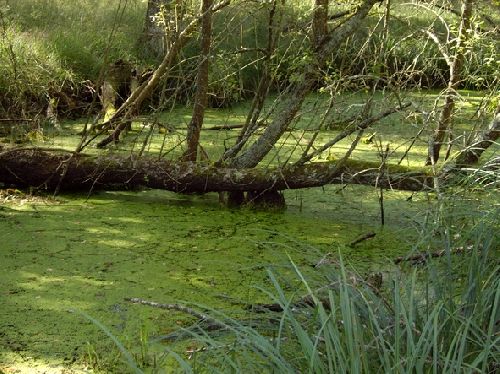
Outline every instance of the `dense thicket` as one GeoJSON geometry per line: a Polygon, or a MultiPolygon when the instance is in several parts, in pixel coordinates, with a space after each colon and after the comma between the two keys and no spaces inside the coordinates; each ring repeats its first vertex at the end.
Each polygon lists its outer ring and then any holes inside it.
{"type": "MultiPolygon", "coordinates": [[[[0,4],[0,64],[2,71],[0,78],[0,117],[5,118],[43,114],[51,98],[56,99],[61,116],[81,116],[95,97],[103,67],[119,58],[129,61],[146,71],[157,63],[158,56],[152,56],[140,41],[146,9],[146,2],[138,0],[123,2],[115,0],[55,1],[37,0],[12,1],[2,0],[0,4]]],[[[376,8],[367,19],[368,26],[360,29],[339,49],[333,53],[324,73],[330,81],[352,76],[359,77],[345,85],[345,89],[371,85],[380,78],[387,84],[395,83],[404,87],[412,86],[445,87],[448,77],[447,67],[436,46],[425,34],[425,30],[432,26],[438,36],[445,35],[458,17],[456,2],[444,2],[445,11],[428,0],[412,5],[399,1],[393,1],[387,36],[382,31],[383,6],[376,8]]],[[[252,95],[258,84],[263,60],[262,50],[266,47],[268,3],[239,1],[215,15],[214,20],[214,39],[210,61],[209,100],[211,106],[225,106],[252,95]]],[[[275,27],[279,28],[277,49],[273,56],[272,89],[277,90],[284,88],[310,59],[309,44],[311,7],[309,2],[295,0],[286,2],[275,27]]],[[[480,1],[477,5],[477,16],[480,22],[476,24],[461,86],[476,89],[488,88],[497,78],[498,64],[495,56],[500,55],[500,46],[494,27],[500,12],[490,1],[480,1]]],[[[193,34],[180,59],[161,89],[164,95],[161,104],[166,105],[165,96],[182,102],[190,101],[194,93],[199,47],[197,35],[193,34]]],[[[334,25],[355,2],[338,2],[330,5],[330,25],[334,25]]],[[[198,8],[196,1],[185,2],[194,15],[198,8]]],[[[160,95],[151,104],[155,107],[159,105],[160,95]]],[[[318,81],[318,88],[324,83],[318,81]]]]}

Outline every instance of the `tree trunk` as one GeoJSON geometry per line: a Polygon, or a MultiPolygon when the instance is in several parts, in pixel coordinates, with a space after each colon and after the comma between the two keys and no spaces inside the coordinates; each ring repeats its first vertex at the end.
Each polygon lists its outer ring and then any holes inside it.
{"type": "Polygon", "coordinates": [[[318,77],[318,67],[322,61],[325,61],[329,54],[336,49],[353,33],[359,28],[363,20],[373,6],[378,0],[365,0],[359,7],[355,14],[326,37],[321,47],[316,54],[317,63],[307,65],[304,72],[297,82],[292,85],[279,104],[276,113],[279,113],[258,139],[243,153],[233,159],[230,164],[232,167],[241,168],[250,168],[254,167],[268,154],[275,144],[286,130],[295,117],[308,93],[311,91],[318,77]]]}
{"type": "MultiPolygon", "coordinates": [[[[131,94],[118,110],[114,114],[107,123],[103,124],[106,126],[119,122],[121,118],[129,116],[131,112],[138,108],[145,99],[149,97],[155,88],[170,68],[181,50],[189,40],[192,32],[195,28],[200,20],[200,18],[196,18],[187,25],[179,34],[168,50],[161,63],[148,80],[142,84],[135,90],[131,94]]],[[[98,148],[104,148],[110,143],[117,139],[120,133],[126,126],[124,123],[120,123],[112,134],[100,141],[97,145],[98,148]]],[[[225,0],[214,7],[213,12],[220,10],[229,4],[231,0],[225,0]]]]}
{"type": "Polygon", "coordinates": [[[384,9],[383,27],[382,32],[380,53],[381,59],[382,64],[380,73],[383,75],[389,72],[389,56],[387,55],[388,49],[389,31],[389,27],[391,16],[391,0],[386,0],[385,11],[384,9]]]}
{"type": "Polygon", "coordinates": [[[133,76],[134,72],[133,65],[121,59],[120,59],[110,64],[106,70],[101,88],[101,93],[100,98],[104,114],[104,122],[108,121],[113,116],[116,111],[116,105],[120,105],[130,93],[134,90],[137,78],[133,76]]]}
{"type": "Polygon", "coordinates": [[[475,138],[470,146],[468,147],[457,157],[456,164],[460,166],[464,166],[471,165],[478,163],[480,157],[485,150],[493,144],[500,136],[500,100],[499,100],[494,116],[493,120],[487,130],[478,134],[475,138]]]}
{"type": "Polygon", "coordinates": [[[317,51],[321,46],[323,41],[328,34],[328,14],[329,0],[314,0],[314,5],[312,27],[312,32],[313,46],[317,51]]]}
{"type": "Polygon", "coordinates": [[[118,122],[121,118],[129,116],[133,111],[137,109],[146,98],[149,97],[164,75],[170,68],[182,48],[188,40],[190,32],[194,28],[195,24],[194,22],[181,33],[176,41],[169,50],[165,56],[162,62],[149,79],[137,88],[111,117],[103,126],[113,125],[114,123],[119,123],[115,130],[111,135],[100,141],[97,145],[98,148],[103,148],[118,138],[120,133],[126,126],[126,124],[118,122]]]}
{"type": "MultiPolygon", "coordinates": [[[[223,168],[191,162],[172,162],[149,158],[132,159],[128,156],[111,155],[101,156],[91,156],[64,151],[47,151],[35,148],[5,148],[0,147],[0,183],[24,187],[31,186],[51,190],[95,190],[126,189],[144,187],[187,193],[200,193],[222,191],[272,191],[313,187],[337,183],[349,183],[375,185],[379,172],[377,163],[349,161],[339,167],[335,162],[314,163],[306,165],[281,169],[245,169],[223,168]],[[61,181],[61,171],[65,165],[66,171],[61,181]]],[[[397,166],[388,166],[386,177],[377,181],[379,187],[409,190],[421,190],[432,184],[432,177],[424,172],[411,172],[408,168],[397,166]]]]}
{"type": "Polygon", "coordinates": [[[428,155],[426,163],[428,165],[434,164],[438,161],[441,148],[447,132],[451,131],[451,127],[455,105],[455,93],[460,83],[460,79],[465,57],[465,45],[469,38],[473,9],[473,0],[462,0],[462,4],[461,21],[455,49],[455,53],[452,61],[450,62],[449,69],[450,74],[444,105],[439,118],[437,127],[433,136],[429,144],[428,155]]]}
{"type": "Polygon", "coordinates": [[[203,0],[201,8],[202,17],[201,34],[201,53],[196,82],[196,92],[192,117],[187,129],[187,149],[183,156],[183,161],[196,161],[201,128],[203,123],[205,110],[208,104],[208,98],[207,94],[208,90],[209,62],[209,56],[211,44],[212,24],[212,12],[213,0],[203,0]]]}
{"type": "Polygon", "coordinates": [[[148,5],[144,25],[144,31],[138,43],[141,43],[148,53],[158,58],[165,55],[167,50],[167,44],[164,21],[162,23],[162,17],[170,0],[148,0],[148,5]]]}

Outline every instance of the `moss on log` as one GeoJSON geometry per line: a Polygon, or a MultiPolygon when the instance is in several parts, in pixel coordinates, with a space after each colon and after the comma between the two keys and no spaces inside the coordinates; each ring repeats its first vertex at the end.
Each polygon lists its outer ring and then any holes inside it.
{"type": "MultiPolygon", "coordinates": [[[[38,148],[9,148],[0,146],[0,183],[24,187],[28,186],[52,190],[127,189],[143,187],[161,189],[178,192],[197,193],[220,191],[258,191],[308,188],[337,183],[348,183],[376,185],[379,165],[364,162],[350,161],[339,167],[335,162],[312,163],[295,167],[268,169],[259,168],[245,169],[222,168],[207,164],[188,162],[173,162],[144,157],[135,159],[128,156],[108,154],[100,156],[92,156],[64,151],[45,150],[38,148]]],[[[413,171],[403,167],[390,168],[378,182],[379,187],[409,190],[420,190],[432,185],[432,177],[427,169],[413,171]]]]}

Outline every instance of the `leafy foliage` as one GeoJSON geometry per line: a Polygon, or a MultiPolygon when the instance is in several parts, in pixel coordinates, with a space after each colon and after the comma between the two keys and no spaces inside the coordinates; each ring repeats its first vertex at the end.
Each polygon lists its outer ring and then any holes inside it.
{"type": "MultiPolygon", "coordinates": [[[[0,41],[0,60],[8,73],[1,78],[0,89],[5,90],[7,99],[3,100],[4,111],[22,99],[16,91],[17,77],[21,82],[18,92],[26,92],[23,100],[42,107],[55,88],[69,93],[68,85],[76,88],[88,80],[95,83],[103,66],[120,58],[131,61],[145,68],[157,62],[145,53],[139,42],[143,28],[146,2],[137,0],[121,2],[111,0],[101,1],[26,0],[8,3],[2,7],[3,32],[0,41]],[[12,75],[14,59],[19,77],[12,75]],[[33,52],[23,46],[34,45],[33,52]]],[[[437,12],[431,5],[411,6],[393,0],[392,16],[389,21],[387,40],[381,31],[382,6],[375,10],[365,28],[361,29],[334,54],[324,72],[325,81],[357,75],[361,78],[355,85],[370,85],[377,79],[384,81],[391,77],[404,87],[419,85],[434,87],[444,85],[447,79],[447,67],[437,47],[425,34],[426,29],[433,27],[438,35],[446,35],[447,28],[452,29],[455,21],[452,14],[437,12]],[[440,13],[446,24],[436,20],[440,13]]],[[[236,3],[215,16],[213,54],[210,78],[211,97],[213,106],[228,105],[247,97],[256,89],[263,56],[260,51],[267,45],[267,28],[270,3],[236,3]]],[[[309,23],[311,6],[301,1],[293,1],[285,5],[279,5],[276,10],[277,52],[273,55],[271,68],[274,88],[278,90],[294,79],[296,70],[310,62],[309,23]]],[[[494,33],[478,14],[467,60],[464,86],[470,88],[491,88],[498,79],[498,57],[500,45],[494,33]]],[[[188,101],[192,93],[198,50],[197,35],[193,35],[193,40],[183,52],[183,58],[173,70],[167,87],[172,88],[175,97],[188,101]]],[[[330,14],[335,15],[353,5],[340,2],[331,5],[330,14]]],[[[334,18],[329,24],[332,29],[343,20],[334,18]]],[[[192,2],[189,6],[196,12],[197,2],[192,2]]],[[[487,12],[489,8],[483,6],[479,12],[487,12]]],[[[493,23],[498,14],[491,12],[493,23]]],[[[14,106],[19,113],[22,109],[14,106]]]]}

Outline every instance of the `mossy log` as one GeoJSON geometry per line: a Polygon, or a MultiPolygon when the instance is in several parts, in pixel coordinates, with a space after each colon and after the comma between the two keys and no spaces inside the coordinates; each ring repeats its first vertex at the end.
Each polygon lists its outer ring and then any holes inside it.
{"type": "MultiPolygon", "coordinates": [[[[337,183],[349,183],[374,185],[379,174],[378,165],[363,162],[351,161],[340,166],[333,162],[312,163],[297,167],[266,169],[261,168],[245,169],[223,168],[207,164],[188,162],[176,162],[144,157],[135,159],[128,156],[108,154],[100,156],[92,156],[64,151],[45,150],[38,148],[12,148],[0,146],[0,183],[22,187],[33,187],[51,190],[83,190],[130,189],[143,187],[188,193],[198,193],[222,191],[263,191],[307,188],[337,183]]],[[[432,185],[432,176],[424,169],[415,172],[400,166],[389,167],[385,177],[378,181],[379,187],[409,190],[421,190],[432,185]]]]}

